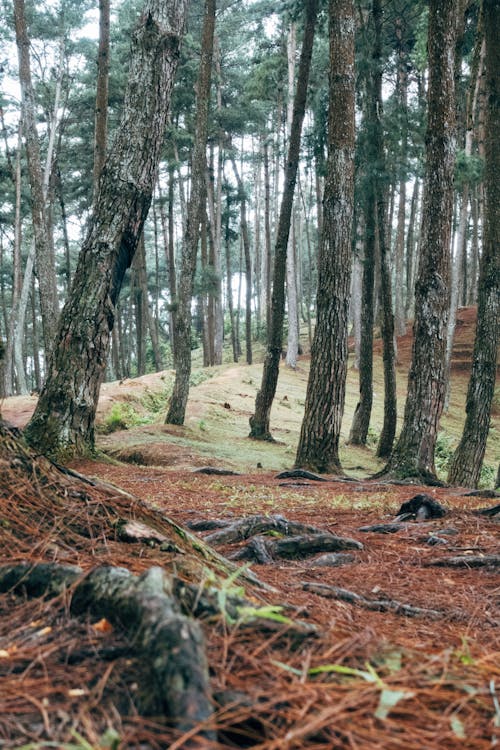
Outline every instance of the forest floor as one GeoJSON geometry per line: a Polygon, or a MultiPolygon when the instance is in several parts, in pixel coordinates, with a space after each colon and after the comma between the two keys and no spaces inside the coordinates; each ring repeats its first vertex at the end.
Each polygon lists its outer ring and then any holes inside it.
{"type": "MultiPolygon", "coordinates": [[[[215,742],[203,735],[205,725],[184,734],[141,707],[138,689],[140,666],[123,648],[123,636],[105,621],[80,620],[69,614],[67,601],[21,601],[10,593],[0,595],[0,747],[59,748],[258,748],[264,750],[348,748],[352,750],[431,750],[500,747],[500,514],[483,515],[476,511],[498,505],[498,493],[470,494],[466,489],[393,484],[366,478],[378,468],[372,448],[341,447],[346,478],[279,476],[293,465],[309,364],[304,356],[295,372],[283,367],[271,422],[277,443],[265,444],[247,439],[248,426],[262,365],[220,367],[209,378],[201,369],[191,390],[186,427],[173,428],[161,422],[171,372],[104,386],[99,412],[101,460],[72,461],[71,469],[140,497],[152,511],[194,530],[208,522],[212,530],[195,532],[202,539],[234,522],[258,516],[282,526],[235,542],[210,540],[219,552],[228,557],[246,547],[258,554],[250,569],[269,588],[247,587],[247,594],[261,611],[260,624],[248,625],[224,612],[224,601],[246,584],[239,576],[227,576],[220,617],[205,620],[204,629],[215,711],[210,724],[218,732],[215,742]],[[325,563],[318,555],[301,552],[282,557],[271,545],[288,536],[277,516],[361,543],[325,563]],[[402,503],[422,494],[440,504],[444,515],[398,517],[402,503]],[[296,631],[295,622],[307,623],[303,632],[296,631]]],[[[129,544],[106,537],[101,509],[98,523],[89,508],[105,506],[122,515],[124,498],[108,489],[105,499],[86,500],[85,534],[73,531],[81,501],[71,485],[55,519],[32,498],[29,524],[19,521],[25,486],[0,496],[0,559],[3,566],[26,558],[79,564],[85,571],[97,563],[121,565],[138,574],[155,565],[170,566],[171,558],[151,539],[129,544]]],[[[443,454],[451,450],[460,433],[473,334],[473,310],[459,310],[450,409],[444,420],[443,454]]],[[[4,401],[1,415],[19,427],[26,423],[34,398],[4,401]]],[[[409,335],[400,340],[398,374],[402,398],[412,341],[409,335]]],[[[492,468],[498,464],[498,421],[494,421],[487,459],[492,468]]],[[[350,371],[345,433],[356,402],[355,374],[350,371]]],[[[380,361],[375,374],[375,392],[383,393],[380,361]]],[[[374,415],[375,434],[381,414],[380,403],[374,415]]]]}

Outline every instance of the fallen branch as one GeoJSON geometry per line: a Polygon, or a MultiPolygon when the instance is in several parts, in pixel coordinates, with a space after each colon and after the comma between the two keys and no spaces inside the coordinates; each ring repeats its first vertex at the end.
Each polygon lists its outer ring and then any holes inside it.
{"type": "Polygon", "coordinates": [[[400,602],[396,600],[385,599],[379,600],[371,600],[361,595],[346,589],[330,585],[311,582],[303,582],[302,586],[304,590],[317,594],[324,597],[344,601],[370,610],[384,612],[388,611],[392,613],[409,617],[425,617],[436,619],[445,616],[443,611],[418,607],[400,602]]]}
{"type": "MultiPolygon", "coordinates": [[[[90,614],[99,618],[105,618],[115,627],[121,630],[133,644],[134,651],[149,666],[153,680],[143,687],[146,693],[153,691],[154,705],[184,733],[208,719],[212,715],[207,661],[203,634],[199,623],[180,613],[172,589],[172,582],[161,568],[153,567],[139,578],[123,568],[107,566],[95,569],[86,575],[76,566],[25,563],[0,568],[0,591],[13,591],[30,596],[54,595],[69,587],[72,591],[71,612],[75,615],[90,614]]],[[[202,734],[209,739],[215,739],[213,732],[207,731],[202,734]]]]}

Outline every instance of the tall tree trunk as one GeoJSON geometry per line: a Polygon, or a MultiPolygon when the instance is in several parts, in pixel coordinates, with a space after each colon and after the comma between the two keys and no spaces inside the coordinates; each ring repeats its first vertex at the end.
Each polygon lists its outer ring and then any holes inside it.
{"type": "MultiPolygon", "coordinates": [[[[11,312],[7,330],[7,342],[3,361],[4,373],[4,395],[9,396],[13,395],[14,353],[14,347],[16,328],[19,324],[19,307],[21,288],[21,243],[22,233],[21,210],[21,174],[22,126],[20,121],[18,133],[18,142],[14,174],[16,199],[15,208],[14,234],[12,288],[11,312]]],[[[26,392],[24,372],[18,374],[18,387],[23,386],[25,390],[17,392],[26,392]]]]}
{"type": "MultiPolygon", "coordinates": [[[[295,369],[297,360],[299,338],[297,305],[297,277],[295,251],[296,245],[294,218],[292,223],[287,252],[286,284],[288,305],[288,326],[286,364],[295,369]]],[[[287,42],[288,80],[287,125],[287,136],[289,140],[293,113],[293,96],[295,84],[296,30],[296,24],[292,21],[290,24],[287,42]]]]}
{"type": "MultiPolygon", "coordinates": [[[[380,292],[384,374],[384,418],[382,430],[377,448],[377,456],[387,458],[391,453],[396,429],[397,411],[395,358],[395,348],[394,344],[395,328],[392,297],[392,287],[390,261],[390,231],[392,215],[387,213],[387,171],[381,118],[383,105],[382,90],[382,70],[381,66],[383,21],[381,0],[373,0],[372,9],[374,21],[376,54],[375,59],[378,64],[374,71],[374,94],[376,102],[375,125],[373,135],[376,151],[376,171],[375,178],[378,244],[380,256],[380,292]]],[[[403,288],[403,257],[398,265],[400,277],[396,277],[396,282],[399,287],[403,288]]],[[[401,315],[404,313],[402,296],[399,303],[401,315]]],[[[400,201],[404,203],[405,189],[400,194],[400,201]]],[[[403,252],[404,241],[402,242],[401,253],[403,252]]],[[[404,239],[404,220],[403,222],[403,241],[404,239]]]]}
{"type": "Polygon", "coordinates": [[[355,90],[354,41],[355,28],[353,0],[329,0],[330,51],[328,147],[327,173],[324,194],[323,232],[320,251],[317,303],[317,321],[311,354],[311,363],[304,414],[295,465],[322,472],[342,473],[339,452],[340,430],[344,407],[348,352],[347,346],[353,212],[354,208],[355,90]]]}
{"type": "Polygon", "coordinates": [[[416,177],[414,183],[411,202],[410,212],[406,242],[406,294],[405,319],[408,320],[413,314],[414,310],[413,306],[414,298],[414,283],[417,252],[415,232],[418,211],[420,190],[420,179],[416,177]]]}
{"type": "Polygon", "coordinates": [[[178,305],[176,313],[176,375],[165,423],[181,425],[184,423],[189,390],[189,382],[191,371],[191,304],[201,221],[206,208],[206,150],[207,138],[215,22],[216,0],[205,0],[205,9],[203,26],[200,64],[196,88],[197,100],[196,121],[191,173],[191,187],[182,252],[181,269],[178,284],[178,305]]]}
{"type": "Polygon", "coordinates": [[[230,330],[233,358],[234,363],[238,362],[238,358],[239,354],[238,349],[236,324],[235,317],[233,299],[232,276],[231,251],[230,234],[230,203],[228,194],[227,201],[225,232],[225,248],[226,270],[226,288],[227,300],[230,322],[230,330]]]}
{"type": "Polygon", "coordinates": [[[115,308],[125,272],[131,264],[150,204],[167,121],[168,106],[179,57],[179,47],[186,16],[186,0],[147,0],[133,37],[130,68],[121,121],[112,148],[102,171],[98,201],[94,205],[68,300],[62,313],[45,383],[34,414],[26,430],[27,440],[47,453],[83,453],[94,447],[94,421],[100,387],[106,368],[110,334],[114,322],[115,308]]]}
{"type": "MultiPolygon", "coordinates": [[[[466,259],[469,212],[469,201],[470,189],[468,180],[464,179],[461,191],[458,230],[456,234],[456,247],[454,260],[451,271],[451,286],[450,311],[447,334],[446,349],[446,361],[448,385],[447,390],[447,401],[449,397],[450,384],[449,379],[454,335],[455,331],[457,310],[459,305],[461,286],[466,286],[466,276],[462,275],[464,259],[466,259]]],[[[476,110],[478,96],[484,58],[483,25],[481,20],[479,25],[470,83],[466,99],[464,156],[466,160],[471,158],[473,147],[474,114],[476,110]]]]}
{"type": "Polygon", "coordinates": [[[269,341],[271,326],[272,285],[272,273],[271,269],[272,263],[271,217],[270,194],[269,148],[267,139],[263,139],[264,186],[265,197],[264,204],[264,219],[265,241],[264,266],[264,282],[263,286],[265,297],[266,324],[267,340],[269,341]]]}
{"type": "Polygon", "coordinates": [[[109,61],[110,39],[110,0],[99,0],[99,40],[97,64],[97,77],[95,111],[94,150],[93,183],[94,200],[97,194],[99,179],[106,156],[107,140],[108,89],[109,83],[109,61]]]}
{"type": "MultiPolygon", "coordinates": [[[[395,330],[397,337],[406,334],[406,325],[404,295],[405,286],[403,282],[404,276],[405,224],[406,214],[406,191],[408,136],[408,116],[407,107],[408,71],[407,50],[405,38],[404,18],[398,17],[395,24],[395,31],[397,42],[397,84],[396,89],[400,113],[401,143],[399,174],[399,197],[395,246],[395,285],[394,304],[395,330]]],[[[392,442],[389,448],[388,455],[392,446],[392,442]]]]}
{"type": "Polygon", "coordinates": [[[134,309],[136,337],[136,344],[135,349],[136,353],[137,375],[140,376],[146,374],[146,354],[148,314],[147,312],[148,300],[146,261],[144,234],[142,233],[138,243],[137,249],[132,264],[132,290],[134,309]]]}
{"type": "Polygon", "coordinates": [[[443,407],[446,387],[446,335],[449,307],[450,250],[453,198],[453,177],[455,158],[455,105],[454,67],[456,15],[456,0],[430,0],[428,39],[429,61],[428,117],[426,140],[426,160],[419,272],[416,286],[414,336],[413,350],[402,431],[385,471],[399,477],[415,477],[424,481],[435,481],[434,453],[439,423],[443,407]]]}
{"type": "Polygon", "coordinates": [[[297,86],[294,103],[290,141],[287,157],[284,187],[275,246],[271,316],[266,353],[264,362],[261,387],[257,394],[254,414],[250,419],[250,437],[258,439],[271,440],[270,425],[270,413],[277,385],[283,338],[283,327],[285,303],[285,286],[286,258],[294,194],[300,151],[301,133],[305,110],[310,67],[316,22],[318,13],[318,0],[307,0],[305,6],[306,20],[297,81],[297,86]]]}
{"type": "Polygon", "coordinates": [[[14,14],[19,63],[19,70],[23,107],[24,127],[31,194],[31,205],[36,254],[36,269],[39,285],[45,352],[47,356],[53,343],[59,313],[54,254],[47,221],[39,143],[36,125],[36,107],[31,75],[28,34],[25,15],[24,0],[14,0],[14,14]]]}
{"type": "Polygon", "coordinates": [[[287,268],[288,326],[286,365],[293,369],[296,369],[299,344],[299,326],[297,290],[298,278],[296,256],[296,230],[295,217],[293,217],[287,253],[287,268]]]}
{"type": "Polygon", "coordinates": [[[231,161],[238,188],[238,196],[240,203],[240,223],[241,235],[243,246],[245,265],[245,329],[246,351],[246,360],[247,364],[252,364],[252,338],[251,315],[252,285],[251,255],[250,248],[250,242],[247,219],[246,194],[243,182],[233,155],[231,161]]]}
{"type": "Polygon", "coordinates": [[[472,370],[467,395],[465,424],[461,440],[451,462],[448,479],[451,484],[474,487],[478,484],[488,436],[497,365],[498,342],[500,330],[500,185],[498,177],[500,172],[500,49],[497,36],[500,25],[500,0],[484,0],[483,5],[486,51],[485,65],[486,75],[485,168],[485,213],[484,236],[478,293],[478,313],[472,370]]]}
{"type": "Polygon", "coordinates": [[[378,121],[375,73],[380,67],[380,44],[375,41],[371,53],[371,73],[366,82],[366,102],[365,123],[367,142],[366,150],[367,172],[365,177],[364,218],[365,239],[364,243],[361,312],[361,323],[359,365],[359,400],[356,406],[348,442],[355,445],[366,445],[373,401],[373,334],[375,307],[374,291],[378,236],[377,235],[377,178],[376,174],[378,155],[376,139],[372,136],[378,127],[378,121]]]}

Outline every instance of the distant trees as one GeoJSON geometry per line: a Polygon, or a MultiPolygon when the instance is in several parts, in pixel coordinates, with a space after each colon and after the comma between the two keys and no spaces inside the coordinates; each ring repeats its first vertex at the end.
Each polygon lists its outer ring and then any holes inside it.
{"type": "MultiPolygon", "coordinates": [[[[106,379],[127,377],[169,366],[177,371],[167,421],[184,423],[193,353],[208,367],[227,359],[257,362],[265,350],[262,378],[251,421],[251,437],[271,439],[270,415],[282,356],[294,367],[299,347],[310,347],[316,327],[325,358],[334,338],[339,348],[332,360],[330,386],[319,380],[307,398],[309,410],[315,397],[333,399],[336,427],[326,466],[337,466],[343,395],[337,388],[343,378],[344,313],[322,330],[325,298],[343,308],[344,271],[350,273],[352,259],[324,244],[330,187],[328,183],[329,34],[324,3],[218,0],[212,58],[201,55],[206,2],[188,4],[188,33],[183,45],[149,212],[130,274],[125,271],[113,311],[110,355],[104,354],[106,379]],[[306,83],[299,57],[309,44],[313,58],[306,83]],[[197,121],[202,112],[206,120],[201,139],[197,121]],[[203,56],[205,83],[197,81],[203,56]]],[[[434,8],[422,0],[360,0],[355,5],[356,78],[355,87],[356,127],[353,226],[356,256],[348,321],[359,352],[360,396],[349,441],[364,445],[379,433],[378,456],[390,454],[396,424],[395,373],[398,339],[414,315],[417,335],[406,416],[427,446],[410,447],[406,423],[401,436],[404,455],[417,451],[421,457],[402,466],[398,444],[389,463],[390,472],[433,476],[432,457],[439,422],[441,390],[450,379],[455,308],[480,301],[488,258],[481,241],[488,236],[483,171],[492,151],[485,152],[485,50],[480,0],[460,0],[434,8]],[[429,210],[441,222],[437,181],[423,191],[425,122],[434,117],[426,91],[433,79],[437,56],[427,54],[427,30],[445,13],[456,34],[454,77],[457,97],[457,160],[446,200],[455,213],[451,276],[434,251],[429,210]],[[378,358],[382,339],[385,381],[385,413],[383,427],[373,417],[373,357],[378,358]],[[447,316],[450,308],[444,371],[439,363],[442,351],[430,342],[441,337],[441,315],[447,316]]],[[[48,373],[45,353],[51,346],[49,305],[67,299],[90,214],[102,158],[121,121],[130,33],[137,19],[136,0],[119,0],[108,20],[108,0],[100,1],[101,47],[80,30],[91,1],[59,0],[58,7],[15,0],[0,33],[8,53],[0,70],[0,274],[0,335],[6,343],[1,384],[4,394],[40,389],[48,373]],[[23,119],[11,82],[20,79],[24,94],[23,119]],[[16,22],[20,65],[15,66],[16,22]],[[103,62],[96,82],[96,60],[103,62]],[[113,55],[107,53],[108,31],[113,55]]],[[[434,161],[446,165],[435,177],[452,178],[446,147],[434,161]]],[[[479,311],[480,320],[493,308],[490,300],[479,311]]],[[[430,128],[427,147],[438,148],[430,128]]],[[[490,405],[486,394],[480,401],[489,414],[490,405]]],[[[313,373],[320,358],[315,344],[313,373]]],[[[451,128],[443,135],[447,147],[451,128]]]]}
{"type": "Polygon", "coordinates": [[[283,327],[285,308],[285,292],[286,260],[295,187],[300,154],[300,141],[306,106],[307,91],[318,8],[318,0],[307,0],[305,6],[305,27],[297,80],[285,173],[285,181],[276,236],[274,252],[273,284],[267,345],[260,390],[257,394],[254,413],[250,420],[250,437],[258,439],[268,440],[272,439],[270,428],[270,413],[277,386],[283,339],[283,327]]]}

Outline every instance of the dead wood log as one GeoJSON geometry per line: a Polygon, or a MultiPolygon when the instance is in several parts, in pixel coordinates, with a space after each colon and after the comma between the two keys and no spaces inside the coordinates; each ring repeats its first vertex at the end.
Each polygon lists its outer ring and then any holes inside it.
{"type": "Polygon", "coordinates": [[[445,613],[439,610],[423,608],[397,601],[399,600],[385,599],[373,600],[349,590],[330,585],[311,582],[303,582],[302,585],[304,590],[317,594],[324,597],[344,601],[373,611],[388,612],[409,617],[425,617],[433,619],[437,619],[444,616],[445,613]]]}
{"type": "Polygon", "coordinates": [[[316,534],[298,535],[277,539],[269,538],[262,536],[254,537],[249,544],[232,555],[230,559],[237,560],[249,559],[262,563],[268,563],[277,558],[292,559],[300,559],[314,555],[320,552],[335,552],[350,549],[362,549],[363,545],[358,541],[348,537],[341,537],[328,533],[314,533],[316,534]]]}
{"type": "Polygon", "coordinates": [[[470,555],[462,555],[436,559],[431,560],[426,563],[427,566],[450,567],[465,567],[469,568],[486,567],[500,567],[500,555],[480,555],[476,556],[470,555]]]}
{"type": "Polygon", "coordinates": [[[204,538],[205,542],[211,545],[224,544],[239,542],[257,534],[261,534],[270,531],[285,535],[312,534],[320,534],[325,532],[317,527],[306,525],[288,520],[282,516],[278,515],[269,516],[259,515],[255,515],[239,519],[223,529],[210,534],[204,538]]]}
{"type": "MultiPolygon", "coordinates": [[[[152,679],[150,684],[143,686],[145,694],[153,698],[153,703],[180,731],[187,732],[210,717],[212,712],[209,685],[208,668],[203,635],[200,624],[181,614],[172,590],[172,582],[161,568],[155,566],[138,578],[125,569],[107,566],[95,569],[85,575],[77,566],[60,566],[56,564],[33,565],[26,563],[15,566],[3,566],[0,570],[0,591],[18,591],[30,596],[53,595],[68,587],[72,587],[71,612],[75,615],[89,614],[99,618],[104,617],[115,627],[121,630],[132,644],[135,652],[149,666],[152,679]]],[[[203,734],[209,739],[215,739],[213,732],[207,731],[203,734]]]]}

